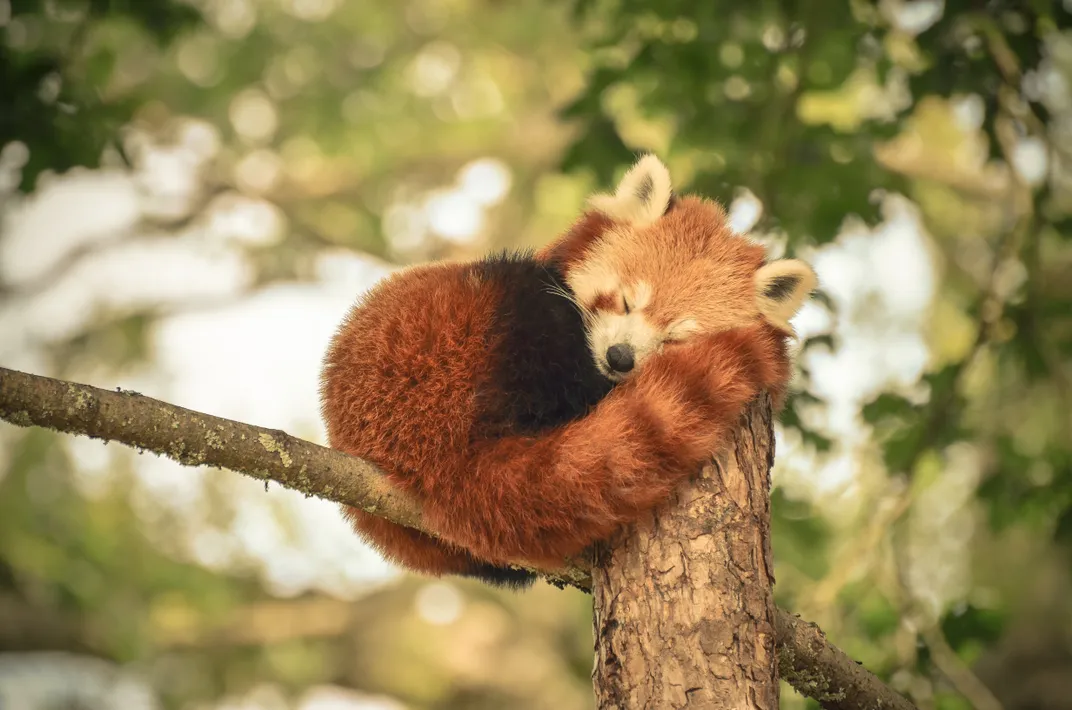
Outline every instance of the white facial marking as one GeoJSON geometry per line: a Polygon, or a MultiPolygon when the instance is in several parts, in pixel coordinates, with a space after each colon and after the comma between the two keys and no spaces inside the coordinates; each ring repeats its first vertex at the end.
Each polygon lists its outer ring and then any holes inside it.
{"type": "MultiPolygon", "coordinates": [[[[633,370],[637,369],[648,356],[660,349],[664,341],[664,334],[651,323],[644,311],[652,303],[653,289],[649,283],[641,281],[618,290],[625,306],[624,313],[601,311],[595,312],[589,324],[588,339],[592,355],[600,371],[607,377],[616,381],[622,380],[630,374],[613,371],[607,361],[607,350],[614,345],[628,345],[632,349],[634,364],[633,370]]],[[[596,293],[608,293],[604,290],[596,293]]]]}
{"type": "Polygon", "coordinates": [[[620,288],[620,280],[617,274],[606,265],[597,261],[586,263],[580,267],[571,271],[566,278],[568,284],[581,304],[590,304],[598,295],[606,293],[616,293],[620,288]]]}
{"type": "Polygon", "coordinates": [[[649,355],[658,350],[662,343],[661,333],[652,326],[642,312],[634,311],[628,314],[597,312],[591,323],[588,337],[592,355],[598,368],[603,375],[614,381],[620,381],[630,373],[621,373],[611,370],[607,362],[607,350],[614,345],[622,344],[632,346],[635,370],[649,355]]]}
{"type": "Polygon", "coordinates": [[[690,318],[687,318],[671,324],[666,333],[666,340],[671,341],[677,341],[686,339],[689,336],[699,332],[700,326],[698,322],[690,318]]]}
{"type": "Polygon", "coordinates": [[[638,311],[647,308],[651,303],[653,294],[653,290],[650,284],[644,281],[640,281],[622,291],[630,311],[638,311]]]}

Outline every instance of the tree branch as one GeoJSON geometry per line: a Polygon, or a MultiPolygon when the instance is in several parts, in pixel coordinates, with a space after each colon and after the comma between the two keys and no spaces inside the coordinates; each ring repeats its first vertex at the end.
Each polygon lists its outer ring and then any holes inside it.
{"type": "Polygon", "coordinates": [[[861,710],[879,708],[886,710],[914,710],[915,706],[893,690],[838,648],[829,642],[818,625],[804,620],[779,608],[775,615],[775,628],[781,678],[792,685],[799,693],[817,700],[825,710],[861,710]]]}
{"type": "MultiPolygon", "coordinates": [[[[286,433],[192,411],[130,391],[113,391],[0,368],[0,418],[18,426],[40,426],[61,432],[122,443],[141,451],[151,451],[188,466],[205,465],[233,470],[265,481],[272,480],[302,493],[349,505],[408,527],[422,529],[419,507],[386,485],[381,470],[367,461],[290,436],[286,433]]],[[[778,608],[776,615],[776,628],[782,677],[804,694],[835,710],[850,710],[879,707],[897,710],[911,710],[911,704],[827,641],[819,629],[778,608]]],[[[589,571],[573,568],[559,572],[539,571],[552,584],[590,591],[589,571]]]]}
{"type": "Polygon", "coordinates": [[[408,527],[420,528],[420,509],[387,486],[377,468],[367,462],[291,436],[286,433],[192,411],[129,391],[113,391],[0,368],[0,418],[20,426],[39,426],[62,432],[122,443],[138,450],[163,455],[187,466],[205,465],[233,470],[261,480],[272,480],[307,495],[338,501],[390,519],[408,527]]]}
{"type": "Polygon", "coordinates": [[[931,660],[938,669],[953,685],[975,710],[1003,710],[1003,706],[990,689],[982,682],[949,644],[939,624],[935,623],[921,633],[931,655],[931,660]]]}

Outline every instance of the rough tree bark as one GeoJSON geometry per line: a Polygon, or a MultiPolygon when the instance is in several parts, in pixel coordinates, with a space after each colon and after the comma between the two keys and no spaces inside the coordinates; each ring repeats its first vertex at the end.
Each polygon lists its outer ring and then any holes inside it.
{"type": "MultiPolygon", "coordinates": [[[[226,468],[266,481],[272,480],[302,493],[357,507],[402,525],[421,529],[420,512],[413,502],[385,487],[378,469],[369,462],[272,430],[196,412],[132,392],[108,390],[0,368],[0,418],[18,426],[40,426],[67,433],[115,441],[134,448],[163,455],[185,465],[203,465],[226,468]]],[[[803,694],[818,700],[825,707],[840,710],[913,710],[914,706],[827,641],[818,628],[780,609],[774,610],[781,676],[803,694]]],[[[589,570],[574,568],[566,570],[540,572],[553,584],[591,591],[589,570]]],[[[763,566],[770,559],[768,550],[764,551],[763,566]]]]}
{"type": "Polygon", "coordinates": [[[770,398],[757,399],[742,418],[731,450],[724,452],[694,480],[681,487],[668,504],[597,548],[592,577],[595,614],[596,662],[592,676],[600,710],[695,708],[704,709],[776,710],[779,704],[770,530],[769,473],[774,458],[770,398]]]}

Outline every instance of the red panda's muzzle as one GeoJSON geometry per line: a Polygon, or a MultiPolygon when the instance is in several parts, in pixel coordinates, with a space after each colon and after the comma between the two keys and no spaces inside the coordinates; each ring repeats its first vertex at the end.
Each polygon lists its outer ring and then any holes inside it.
{"type": "Polygon", "coordinates": [[[633,369],[635,363],[634,350],[630,345],[623,343],[619,343],[609,347],[606,353],[606,359],[608,367],[614,372],[623,373],[627,373],[633,369]]]}

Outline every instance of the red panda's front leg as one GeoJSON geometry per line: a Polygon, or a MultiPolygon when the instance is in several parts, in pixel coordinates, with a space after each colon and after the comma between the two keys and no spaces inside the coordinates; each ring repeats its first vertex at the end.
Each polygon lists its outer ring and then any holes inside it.
{"type": "Polygon", "coordinates": [[[542,435],[508,438],[484,442],[466,456],[450,463],[455,475],[428,480],[422,495],[426,520],[443,538],[472,551],[475,556],[496,563],[523,561],[554,567],[665,499],[680,481],[695,473],[728,440],[746,404],[766,388],[778,389],[789,375],[782,336],[763,324],[700,338],[696,343],[675,346],[651,360],[639,375],[615,389],[589,415],[542,435]]]}

